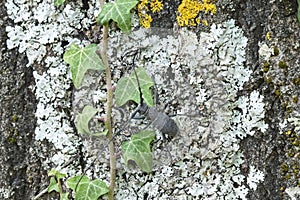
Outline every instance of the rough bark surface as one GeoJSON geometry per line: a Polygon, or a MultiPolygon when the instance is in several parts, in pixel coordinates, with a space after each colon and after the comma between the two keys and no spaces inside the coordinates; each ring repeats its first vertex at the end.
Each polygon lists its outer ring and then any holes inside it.
{"type": "Polygon", "coordinates": [[[22,199],[29,199],[45,188],[47,185],[47,171],[41,165],[43,158],[40,157],[39,150],[41,148],[47,149],[47,144],[40,146],[35,144],[34,138],[36,101],[35,96],[33,91],[34,81],[32,74],[32,68],[26,67],[27,60],[26,55],[19,53],[17,49],[8,50],[6,44],[7,35],[5,30],[7,25],[12,24],[12,21],[8,19],[5,6],[5,1],[0,1],[0,22],[1,26],[0,45],[1,52],[0,53],[0,103],[1,107],[0,116],[0,147],[1,151],[0,160],[0,180],[1,178],[0,187],[7,189],[2,191],[4,195],[1,199],[22,199]]]}
{"type": "MultiPolygon", "coordinates": [[[[243,90],[239,91],[239,95],[245,95],[257,90],[265,96],[264,102],[266,115],[265,120],[270,127],[264,134],[259,131],[253,136],[243,139],[240,145],[243,153],[245,163],[241,167],[241,171],[246,177],[249,172],[249,165],[257,165],[264,174],[264,181],[258,184],[257,190],[248,194],[247,199],[268,199],[273,200],[290,199],[284,191],[287,187],[300,187],[300,173],[299,144],[294,145],[293,141],[287,133],[296,129],[295,123],[283,129],[279,126],[283,119],[287,119],[294,111],[299,112],[300,107],[298,100],[300,93],[300,47],[295,45],[299,45],[300,35],[300,23],[296,21],[297,1],[271,1],[267,0],[257,1],[239,1],[228,1],[218,2],[218,14],[211,17],[210,22],[222,22],[228,19],[235,19],[238,26],[242,28],[248,40],[246,65],[251,66],[254,74],[253,79],[246,84],[243,90]],[[259,54],[260,42],[266,42],[275,51],[279,49],[279,55],[272,55],[268,61],[264,61],[259,54]],[[265,37],[267,32],[271,32],[271,40],[267,41],[265,37]]],[[[34,92],[35,83],[33,76],[33,67],[25,67],[28,62],[25,54],[20,54],[17,49],[8,50],[6,44],[7,37],[6,26],[14,24],[7,16],[5,0],[0,3],[0,104],[0,185],[1,199],[31,199],[48,186],[47,170],[43,164],[47,157],[51,157],[55,149],[52,144],[45,141],[37,143],[34,138],[36,123],[35,113],[37,104],[34,92]]],[[[154,26],[171,28],[175,17],[174,13],[180,1],[166,1],[168,6],[162,13],[154,16],[154,26]],[[165,17],[172,13],[169,18],[165,17]]],[[[86,162],[81,148],[75,166],[85,168],[86,162]]],[[[119,178],[132,178],[124,173],[119,178]]],[[[41,66],[35,66],[35,70],[41,69],[46,70],[41,66]]],[[[296,140],[300,140],[300,133],[296,133],[296,140]]],[[[147,199],[147,194],[138,199],[147,199]]],[[[43,198],[57,198],[44,195],[43,198]]],[[[78,38],[82,37],[79,31],[78,38]]],[[[96,30],[87,30],[91,32],[96,30]]]]}

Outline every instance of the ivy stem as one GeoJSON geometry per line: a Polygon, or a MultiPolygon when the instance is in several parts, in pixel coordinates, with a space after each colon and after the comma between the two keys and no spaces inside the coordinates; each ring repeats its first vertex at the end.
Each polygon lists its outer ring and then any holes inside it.
{"type": "Polygon", "coordinates": [[[59,190],[60,199],[62,199],[63,193],[61,182],[59,178],[57,178],[57,179],[59,190]]]}
{"type": "MultiPolygon", "coordinates": [[[[103,62],[105,66],[106,75],[107,95],[106,119],[106,120],[105,124],[108,131],[107,136],[108,140],[111,140],[113,136],[112,127],[112,110],[113,96],[113,92],[111,80],[111,70],[109,66],[107,54],[108,38],[108,24],[104,25],[103,26],[102,47],[100,54],[103,62]]],[[[114,198],[114,192],[116,176],[116,161],[114,143],[112,140],[109,144],[110,162],[110,183],[108,196],[109,200],[113,200],[114,198]]],[[[105,1],[101,0],[100,1],[101,8],[103,6],[104,2],[105,1]]]]}

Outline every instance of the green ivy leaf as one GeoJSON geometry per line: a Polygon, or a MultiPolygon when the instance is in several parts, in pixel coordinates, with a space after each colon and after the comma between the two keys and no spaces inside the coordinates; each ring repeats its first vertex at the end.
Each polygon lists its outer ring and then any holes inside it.
{"type": "Polygon", "coordinates": [[[90,180],[87,176],[83,176],[81,180],[80,180],[81,176],[82,175],[79,175],[68,179],[67,182],[67,186],[76,192],[75,198],[75,200],[97,200],[100,196],[105,194],[109,192],[109,189],[107,185],[102,181],[98,179],[91,181],[90,180]],[[78,186],[77,184],[79,180],[80,181],[79,183],[78,186]],[[77,186],[77,188],[76,189],[76,184],[77,186]]]}
{"type": "Polygon", "coordinates": [[[90,130],[89,129],[89,122],[97,112],[97,109],[91,106],[87,105],[88,106],[85,106],[82,112],[78,114],[77,125],[77,127],[78,133],[85,134],[91,134],[90,130]]]}
{"type": "Polygon", "coordinates": [[[49,171],[48,176],[55,176],[57,180],[58,179],[61,179],[67,176],[65,175],[67,174],[64,174],[60,172],[59,171],[54,169],[55,168],[53,168],[49,171]]]}
{"type": "Polygon", "coordinates": [[[48,188],[48,193],[52,192],[53,191],[59,192],[59,187],[57,182],[53,176],[52,178],[51,176],[50,181],[48,188]]]}
{"type": "Polygon", "coordinates": [[[92,133],[92,135],[97,137],[98,136],[106,136],[108,132],[108,129],[106,129],[102,132],[92,133]]]}
{"type": "Polygon", "coordinates": [[[114,2],[108,3],[103,5],[102,9],[98,16],[97,21],[98,23],[103,24],[108,24],[110,20],[117,22],[118,27],[125,33],[129,33],[131,30],[131,9],[135,7],[138,2],[138,0],[117,0],[114,2]]]}
{"type": "Polygon", "coordinates": [[[122,143],[122,154],[126,165],[128,165],[128,161],[134,161],[141,170],[145,172],[151,172],[152,170],[153,160],[152,151],[151,153],[150,143],[154,140],[155,136],[155,132],[152,130],[144,130],[140,132],[131,136],[131,140],[126,142],[122,143]]]}
{"type": "Polygon", "coordinates": [[[96,52],[98,48],[96,44],[91,44],[84,48],[80,48],[77,44],[72,44],[69,50],[65,52],[63,58],[66,63],[70,64],[71,72],[72,76],[72,80],[76,88],[79,88],[80,86],[85,73],[89,70],[104,70],[105,68],[103,63],[96,52]]]}
{"type": "MultiPolygon", "coordinates": [[[[117,106],[121,106],[125,104],[127,101],[131,100],[139,104],[140,102],[140,92],[138,87],[138,83],[134,72],[134,70],[130,75],[129,77],[123,77],[118,81],[115,93],[116,102],[117,106]]],[[[141,89],[143,99],[146,104],[151,107],[155,105],[154,104],[150,88],[154,85],[154,84],[151,78],[149,77],[144,68],[140,67],[136,69],[136,71],[137,75],[141,89]]]]}
{"type": "Polygon", "coordinates": [[[66,1],[64,0],[54,0],[54,5],[56,6],[60,6],[66,1]]]}
{"type": "Polygon", "coordinates": [[[68,195],[69,197],[69,193],[63,193],[61,199],[59,200],[69,200],[68,195]]]}
{"type": "Polygon", "coordinates": [[[91,133],[89,129],[89,122],[97,112],[97,109],[89,105],[85,106],[82,112],[78,114],[77,125],[77,129],[79,133],[84,134],[91,134],[95,136],[99,136],[106,135],[108,131],[106,129],[104,132],[98,133],[91,133]]]}

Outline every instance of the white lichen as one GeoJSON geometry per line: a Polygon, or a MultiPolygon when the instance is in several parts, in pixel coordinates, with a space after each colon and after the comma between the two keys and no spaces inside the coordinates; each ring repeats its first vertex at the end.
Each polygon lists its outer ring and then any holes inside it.
{"type": "MultiPolygon", "coordinates": [[[[65,107],[69,107],[65,102],[57,101],[55,102],[56,98],[63,99],[65,96],[66,91],[70,86],[67,84],[62,85],[60,81],[66,77],[62,77],[56,76],[51,77],[49,73],[45,73],[41,76],[34,72],[33,74],[36,81],[36,96],[39,100],[36,111],[37,123],[38,125],[35,132],[35,140],[41,140],[46,139],[54,144],[57,149],[66,150],[66,145],[74,151],[77,147],[73,145],[71,141],[72,134],[67,133],[73,133],[73,129],[70,125],[68,119],[66,115],[63,111],[58,111],[54,108],[61,106],[65,107]],[[49,102],[54,102],[50,105],[49,102]],[[63,105],[60,104],[63,103],[63,105]]],[[[67,68],[63,65],[65,70],[67,68]]]]}
{"type": "Polygon", "coordinates": [[[300,191],[299,187],[288,187],[290,188],[286,188],[285,192],[288,194],[291,199],[292,200],[298,200],[300,197],[300,191]]]}
{"type": "Polygon", "coordinates": [[[257,184],[262,181],[264,180],[264,176],[263,172],[260,171],[256,169],[255,168],[254,166],[250,166],[249,174],[248,175],[247,179],[247,183],[250,189],[254,190],[254,192],[257,188],[257,184]]]}
{"type": "Polygon", "coordinates": [[[260,49],[259,47],[259,52],[258,52],[260,57],[261,57],[262,60],[269,61],[270,58],[273,53],[273,49],[268,46],[267,44],[263,43],[259,43],[260,49]]]}
{"type": "Polygon", "coordinates": [[[252,93],[251,91],[250,97],[243,96],[238,99],[237,106],[238,108],[242,109],[242,112],[236,111],[234,111],[235,116],[233,120],[233,124],[234,123],[236,128],[237,134],[236,134],[238,138],[242,139],[248,135],[253,136],[255,132],[253,128],[256,128],[262,132],[264,132],[267,130],[268,126],[264,121],[265,113],[264,108],[263,97],[257,91],[253,91],[252,93]]]}
{"type": "MultiPolygon", "coordinates": [[[[28,60],[27,67],[31,67],[35,70],[33,73],[36,85],[32,87],[35,92],[38,103],[36,112],[37,124],[35,132],[35,139],[38,141],[46,140],[54,145],[57,152],[53,157],[46,161],[45,165],[50,165],[59,168],[66,162],[70,160],[73,154],[77,152],[80,142],[78,136],[74,135],[74,130],[70,122],[71,117],[64,110],[72,110],[71,106],[69,90],[71,86],[70,73],[68,68],[61,58],[65,50],[62,44],[63,41],[71,42],[79,40],[73,39],[72,34],[76,34],[78,30],[84,28],[88,29],[94,20],[95,7],[96,1],[91,2],[90,8],[87,12],[88,18],[84,19],[85,16],[78,6],[73,3],[66,5],[62,10],[55,8],[53,0],[47,0],[43,1],[37,0],[30,1],[20,0],[6,1],[8,17],[14,21],[15,25],[6,27],[8,37],[7,44],[8,49],[17,48],[20,53],[26,53],[28,60]]],[[[68,169],[68,173],[75,173],[68,169]]]]}
{"type": "Polygon", "coordinates": [[[300,113],[298,111],[294,111],[291,115],[287,120],[287,121],[293,125],[294,125],[295,129],[295,132],[300,132],[300,113]]]}
{"type": "MultiPolygon", "coordinates": [[[[167,198],[166,191],[173,190],[172,195],[180,196],[185,187],[188,197],[210,199],[246,199],[246,195],[253,189],[255,183],[262,181],[262,176],[253,176],[251,180],[251,186],[247,185],[245,176],[241,174],[240,167],[244,162],[239,143],[243,138],[255,135],[255,130],[265,132],[268,127],[264,122],[264,109],[263,96],[254,90],[251,94],[237,98],[237,93],[250,78],[252,72],[250,67],[244,65],[245,61],[247,38],[243,36],[243,31],[234,25],[234,20],[218,25],[213,25],[210,33],[201,33],[199,38],[194,33],[184,29],[175,34],[170,29],[162,32],[169,36],[156,35],[154,30],[150,31],[138,29],[128,36],[115,34],[110,40],[112,66],[122,66],[121,60],[126,53],[143,49],[135,62],[144,67],[154,77],[158,90],[161,99],[175,99],[181,109],[176,112],[183,116],[177,116],[176,120],[183,132],[168,146],[173,161],[172,174],[178,174],[169,178],[162,174],[165,166],[156,166],[155,170],[159,171],[160,178],[152,177],[146,178],[151,182],[141,186],[132,186],[139,191],[139,198],[143,194],[149,194],[149,188],[158,185],[163,186],[158,192],[156,187],[152,195],[163,198],[167,198]],[[201,111],[206,117],[200,117],[197,111],[201,111]],[[118,44],[122,40],[122,47],[118,44]],[[187,161],[182,162],[183,158],[187,161]],[[162,89],[164,94],[160,93],[162,89]]],[[[131,182],[140,182],[139,177],[135,177],[131,182]]],[[[130,63],[130,57],[126,56],[126,62],[130,63]]],[[[128,183],[120,181],[122,187],[128,183]]],[[[155,163],[163,162],[158,159],[155,163]]],[[[121,191],[116,195],[120,197],[121,191]]]]}
{"type": "Polygon", "coordinates": [[[11,187],[3,188],[5,187],[1,188],[0,189],[0,197],[3,199],[9,199],[13,194],[14,193],[12,188],[11,187]]]}

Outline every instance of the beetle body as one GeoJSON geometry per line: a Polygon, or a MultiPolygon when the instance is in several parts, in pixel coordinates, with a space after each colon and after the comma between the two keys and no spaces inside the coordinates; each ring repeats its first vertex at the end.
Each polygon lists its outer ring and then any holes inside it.
{"type": "Polygon", "coordinates": [[[152,125],[162,133],[162,134],[172,136],[170,137],[174,137],[179,131],[179,129],[175,121],[168,116],[167,114],[160,112],[156,109],[151,107],[151,108],[148,109],[147,115],[150,120],[151,122],[152,120],[152,125]]]}

